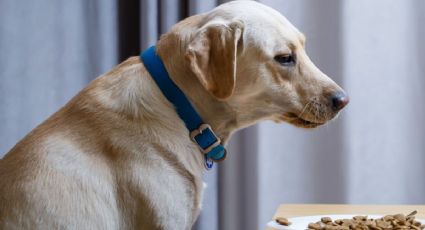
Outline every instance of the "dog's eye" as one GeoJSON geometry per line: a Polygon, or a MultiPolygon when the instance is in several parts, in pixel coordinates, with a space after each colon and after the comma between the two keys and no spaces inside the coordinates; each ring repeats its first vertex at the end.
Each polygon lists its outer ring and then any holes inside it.
{"type": "Polygon", "coordinates": [[[296,64],[295,56],[291,54],[287,54],[285,55],[278,55],[274,57],[274,60],[278,62],[280,64],[284,66],[292,66],[296,64]]]}

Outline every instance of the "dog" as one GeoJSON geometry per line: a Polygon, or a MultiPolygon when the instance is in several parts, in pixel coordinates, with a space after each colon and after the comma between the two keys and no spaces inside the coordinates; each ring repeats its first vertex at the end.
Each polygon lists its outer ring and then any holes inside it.
{"type": "MultiPolygon", "coordinates": [[[[139,57],[131,57],[106,74],[97,78],[62,108],[37,127],[11,149],[0,162],[0,229],[191,229],[200,211],[203,187],[204,156],[189,136],[189,131],[178,115],[174,106],[165,97],[139,57]]],[[[234,132],[262,120],[285,122],[304,128],[315,128],[334,118],[348,102],[348,97],[342,89],[314,65],[305,52],[305,37],[283,16],[275,10],[254,1],[235,1],[221,5],[209,12],[190,17],[178,23],[156,43],[156,50],[173,82],[181,89],[204,121],[210,125],[222,142],[226,143],[234,132]]]]}

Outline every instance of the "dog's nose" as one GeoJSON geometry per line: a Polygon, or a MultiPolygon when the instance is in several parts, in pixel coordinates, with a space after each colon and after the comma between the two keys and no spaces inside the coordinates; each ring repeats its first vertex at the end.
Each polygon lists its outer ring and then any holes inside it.
{"type": "Polygon", "coordinates": [[[338,92],[333,94],[331,99],[332,101],[332,105],[334,110],[337,111],[341,110],[343,108],[349,103],[349,99],[347,95],[343,92],[338,92]]]}

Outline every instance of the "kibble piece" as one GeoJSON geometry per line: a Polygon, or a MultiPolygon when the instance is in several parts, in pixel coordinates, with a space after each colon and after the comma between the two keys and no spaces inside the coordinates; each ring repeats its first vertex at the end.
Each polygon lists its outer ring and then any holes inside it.
{"type": "Polygon", "coordinates": [[[414,222],[412,222],[414,226],[419,227],[421,226],[421,223],[415,220],[412,221],[414,222]]]}
{"type": "Polygon", "coordinates": [[[343,221],[342,219],[338,219],[334,221],[336,224],[340,225],[344,222],[343,221]]]}
{"type": "Polygon", "coordinates": [[[355,223],[354,222],[350,220],[351,221],[345,221],[340,225],[342,226],[346,226],[350,228],[351,229],[353,229],[355,227],[355,223]]]}
{"type": "Polygon", "coordinates": [[[394,219],[395,218],[391,215],[387,215],[383,217],[383,220],[386,221],[390,221],[394,219]]]}
{"type": "Polygon", "coordinates": [[[325,224],[333,221],[332,220],[330,217],[322,217],[321,220],[321,222],[325,223],[325,224]]]}
{"type": "Polygon", "coordinates": [[[401,214],[396,214],[395,216],[394,214],[394,219],[395,219],[399,221],[405,221],[406,219],[405,215],[401,214]]]}
{"type": "Polygon", "coordinates": [[[366,221],[367,220],[367,216],[354,216],[353,219],[357,221],[366,221]]]}
{"type": "Polygon", "coordinates": [[[308,225],[308,229],[311,229],[318,230],[322,229],[321,225],[317,223],[311,223],[308,225]]]}
{"type": "Polygon", "coordinates": [[[407,217],[414,216],[417,214],[417,210],[414,210],[413,212],[407,215],[407,217]]]}
{"type": "Polygon", "coordinates": [[[340,228],[340,226],[326,225],[325,228],[325,230],[340,230],[339,226],[340,228]]]}
{"type": "Polygon", "coordinates": [[[287,226],[291,225],[291,221],[290,223],[287,218],[282,217],[278,217],[277,219],[276,217],[276,222],[280,224],[280,225],[287,226]]]}

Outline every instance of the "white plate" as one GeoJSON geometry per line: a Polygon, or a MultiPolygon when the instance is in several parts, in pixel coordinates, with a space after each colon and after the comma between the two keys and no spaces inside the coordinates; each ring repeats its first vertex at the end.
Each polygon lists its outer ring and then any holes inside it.
{"type": "MultiPolygon", "coordinates": [[[[292,224],[289,226],[283,226],[279,224],[275,221],[273,220],[268,223],[267,222],[267,227],[270,227],[274,229],[285,230],[303,230],[307,229],[308,224],[311,223],[315,223],[321,220],[322,217],[330,217],[333,221],[337,219],[350,219],[355,216],[368,216],[368,218],[372,218],[375,219],[380,218],[385,215],[373,215],[357,214],[353,214],[351,215],[327,215],[307,216],[303,216],[299,217],[289,218],[288,219],[292,224]]],[[[416,219],[419,221],[425,224],[425,220],[420,219],[416,219]]]]}

